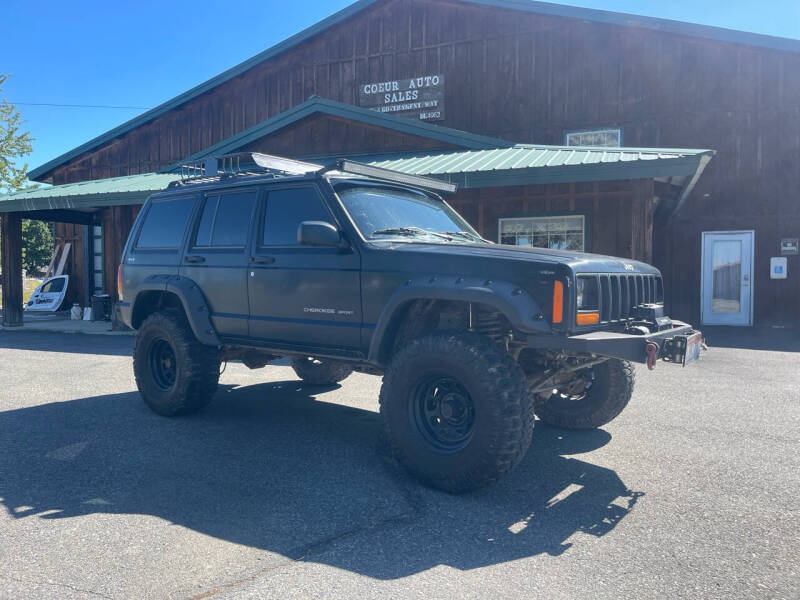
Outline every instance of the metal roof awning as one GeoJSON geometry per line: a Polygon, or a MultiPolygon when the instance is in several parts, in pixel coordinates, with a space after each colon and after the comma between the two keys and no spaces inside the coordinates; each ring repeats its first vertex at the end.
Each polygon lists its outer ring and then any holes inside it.
{"type": "Polygon", "coordinates": [[[117,205],[142,204],[150,194],[164,189],[173,181],[180,179],[180,174],[147,173],[106,179],[92,180],[21,191],[0,197],[0,213],[42,211],[61,211],[90,212],[98,208],[117,205]]]}
{"type": "Polygon", "coordinates": [[[390,157],[363,157],[358,159],[370,165],[402,172],[441,178],[465,188],[634,179],[667,179],[681,183],[697,177],[714,154],[712,150],[554,146],[517,144],[509,148],[399,155],[390,157]]]}

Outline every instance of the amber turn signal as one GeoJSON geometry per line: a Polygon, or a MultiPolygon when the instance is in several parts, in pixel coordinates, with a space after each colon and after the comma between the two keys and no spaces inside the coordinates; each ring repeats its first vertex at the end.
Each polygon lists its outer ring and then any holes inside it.
{"type": "Polygon", "coordinates": [[[562,281],[554,281],[553,299],[552,320],[553,323],[561,323],[563,320],[563,305],[564,287],[562,281]]]}
{"type": "Polygon", "coordinates": [[[123,264],[119,264],[117,271],[117,278],[116,282],[117,286],[117,294],[118,300],[122,301],[123,299],[122,291],[123,275],[123,264]]]}
{"type": "Polygon", "coordinates": [[[577,325],[593,325],[599,323],[600,319],[599,312],[579,312],[576,317],[576,321],[577,325]]]}

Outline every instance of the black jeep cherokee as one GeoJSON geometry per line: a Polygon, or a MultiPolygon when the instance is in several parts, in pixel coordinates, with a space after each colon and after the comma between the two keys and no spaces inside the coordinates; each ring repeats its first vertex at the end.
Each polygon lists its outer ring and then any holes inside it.
{"type": "Polygon", "coordinates": [[[128,238],[119,272],[119,309],[122,320],[137,331],[134,355],[135,380],[146,403],[159,414],[171,416],[200,410],[214,397],[222,361],[237,360],[254,369],[286,355],[298,376],[314,386],[342,381],[354,370],[384,375],[379,408],[394,453],[401,463],[429,484],[455,493],[498,480],[519,462],[530,444],[536,414],[544,422],[567,428],[594,428],[613,420],[629,402],[634,387],[633,361],[653,366],[658,358],[682,365],[697,359],[703,338],[688,325],[664,316],[662,278],[656,268],[633,260],[564,251],[496,245],[483,239],[437,193],[456,189],[447,182],[378,169],[343,159],[328,167],[257,154],[216,158],[147,200],[128,238]]]}

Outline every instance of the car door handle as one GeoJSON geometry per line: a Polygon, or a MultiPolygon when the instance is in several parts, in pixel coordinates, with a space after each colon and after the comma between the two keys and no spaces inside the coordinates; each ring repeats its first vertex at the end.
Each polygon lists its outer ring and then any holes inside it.
{"type": "Polygon", "coordinates": [[[256,257],[250,257],[250,261],[255,264],[271,264],[275,262],[275,257],[259,256],[256,257]]]}
{"type": "Polygon", "coordinates": [[[202,256],[192,255],[188,255],[186,256],[185,257],[185,262],[192,263],[201,263],[205,262],[206,258],[202,256]]]}

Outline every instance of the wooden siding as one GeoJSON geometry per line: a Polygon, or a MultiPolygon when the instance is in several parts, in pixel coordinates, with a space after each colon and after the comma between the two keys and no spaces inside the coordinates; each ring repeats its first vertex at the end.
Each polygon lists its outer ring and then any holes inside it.
{"type": "Polygon", "coordinates": [[[104,210],[102,220],[104,236],[104,252],[105,292],[115,299],[117,298],[116,280],[117,270],[122,260],[122,253],[130,231],[141,207],[140,205],[127,205],[110,207],[104,210]]]}
{"type": "Polygon", "coordinates": [[[710,147],[721,151],[704,179],[736,193],[739,186],[730,183],[729,173],[756,180],[768,165],[782,160],[793,164],[793,178],[800,178],[800,108],[795,101],[800,93],[800,55],[630,27],[623,27],[445,1],[388,0],[371,7],[276,58],[271,59],[115,141],[56,170],[55,183],[151,171],[192,154],[302,102],[313,94],[349,103],[357,103],[357,84],[438,72],[446,75],[446,126],[522,142],[561,143],[566,130],[607,126],[623,126],[624,143],[629,146],[710,147]]]}
{"type": "Polygon", "coordinates": [[[647,244],[646,229],[652,230],[652,218],[654,206],[651,181],[613,181],[598,183],[581,183],[503,187],[461,190],[447,200],[483,237],[497,242],[499,218],[512,217],[581,214],[586,216],[588,251],[652,262],[651,245],[647,244]]]}
{"type": "Polygon", "coordinates": [[[753,312],[755,325],[778,325],[795,327],[800,325],[796,310],[800,302],[800,256],[792,255],[787,257],[788,278],[784,280],[770,280],[770,257],[781,256],[779,246],[781,238],[800,238],[800,214],[796,212],[781,216],[776,215],[769,217],[726,213],[676,220],[664,229],[656,230],[655,263],[664,273],[667,306],[675,317],[700,324],[702,232],[754,230],[754,251],[751,282],[753,293],[753,312]]]}
{"type": "Polygon", "coordinates": [[[451,145],[427,138],[406,134],[341,118],[325,115],[313,115],[275,133],[255,141],[242,149],[246,151],[257,151],[300,158],[327,155],[338,155],[367,154],[418,150],[431,150],[455,148],[451,145]]]}

